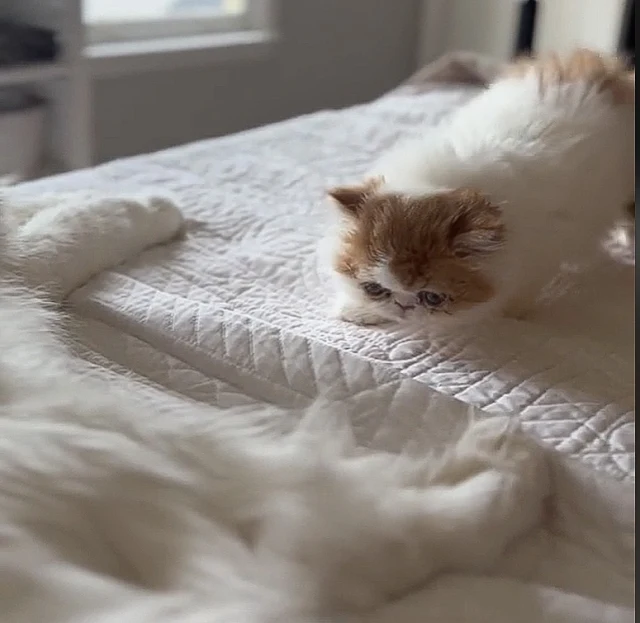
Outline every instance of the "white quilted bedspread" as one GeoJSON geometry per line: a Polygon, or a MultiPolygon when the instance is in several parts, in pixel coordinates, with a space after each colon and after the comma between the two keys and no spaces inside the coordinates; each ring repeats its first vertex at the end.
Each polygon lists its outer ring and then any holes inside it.
{"type": "MultiPolygon", "coordinates": [[[[335,321],[326,315],[330,294],[318,266],[316,247],[326,223],[322,194],[330,184],[358,178],[380,150],[420,124],[434,123],[475,92],[471,89],[420,95],[389,97],[364,106],[337,112],[323,112],[230,137],[207,141],[153,155],[119,161],[97,168],[24,187],[32,190],[93,187],[109,191],[144,188],[171,192],[187,220],[185,239],[147,251],[134,260],[100,275],[70,297],[75,309],[93,323],[118,328],[128,341],[118,350],[108,338],[98,348],[130,367],[124,352],[134,340],[166,355],[156,368],[139,371],[147,379],[198,399],[211,400],[212,377],[238,385],[249,379],[256,397],[289,396],[293,402],[326,392],[348,395],[381,387],[398,388],[407,377],[492,412],[518,412],[524,427],[566,454],[574,455],[620,478],[634,478],[634,270],[601,259],[574,288],[528,322],[500,320],[490,327],[446,341],[430,341],[419,335],[402,335],[390,329],[361,328],[335,321]],[[181,369],[181,382],[175,382],[175,369],[181,369]]],[[[372,402],[391,400],[396,389],[372,393],[372,402]]],[[[392,428],[407,430],[413,423],[397,421],[392,428]]],[[[379,430],[370,418],[362,423],[373,432],[379,430]]]]}

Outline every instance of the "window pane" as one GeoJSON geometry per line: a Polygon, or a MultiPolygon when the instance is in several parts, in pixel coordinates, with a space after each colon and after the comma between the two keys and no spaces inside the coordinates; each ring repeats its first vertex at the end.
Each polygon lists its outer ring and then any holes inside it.
{"type": "Polygon", "coordinates": [[[206,17],[237,15],[245,12],[247,0],[83,0],[84,23],[103,23],[126,22],[172,19],[193,16],[208,16],[206,17]]]}

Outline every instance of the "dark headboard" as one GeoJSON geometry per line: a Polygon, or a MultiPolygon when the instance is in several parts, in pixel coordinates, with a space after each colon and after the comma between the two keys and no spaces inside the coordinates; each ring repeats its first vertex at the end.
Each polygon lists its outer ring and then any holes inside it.
{"type": "Polygon", "coordinates": [[[536,0],[525,0],[520,2],[520,12],[514,52],[516,57],[529,54],[532,50],[534,39],[538,1],[536,0]]]}
{"type": "Polygon", "coordinates": [[[628,58],[631,65],[635,68],[635,22],[636,18],[635,9],[635,0],[628,0],[627,3],[626,15],[621,35],[620,46],[620,51],[628,58]]]}

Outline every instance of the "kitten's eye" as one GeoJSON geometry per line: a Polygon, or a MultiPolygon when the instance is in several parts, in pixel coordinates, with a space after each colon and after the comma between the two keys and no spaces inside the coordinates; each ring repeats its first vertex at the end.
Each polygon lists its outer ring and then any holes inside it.
{"type": "Polygon", "coordinates": [[[422,291],[418,293],[418,299],[421,305],[432,307],[439,307],[445,300],[445,296],[432,291],[422,291]]]}
{"type": "Polygon", "coordinates": [[[392,292],[379,284],[375,282],[366,282],[361,285],[366,294],[372,297],[377,298],[388,297],[392,292]]]}

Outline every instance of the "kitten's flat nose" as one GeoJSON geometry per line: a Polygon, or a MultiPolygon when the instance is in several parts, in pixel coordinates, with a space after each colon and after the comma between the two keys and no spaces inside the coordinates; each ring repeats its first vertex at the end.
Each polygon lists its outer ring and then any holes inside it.
{"type": "Polygon", "coordinates": [[[396,301],[396,305],[398,305],[403,311],[407,311],[412,309],[416,306],[414,305],[404,305],[396,301]]]}
{"type": "Polygon", "coordinates": [[[416,300],[414,295],[410,293],[396,292],[394,295],[394,300],[397,305],[404,311],[410,310],[414,308],[416,304],[416,300]]]}

